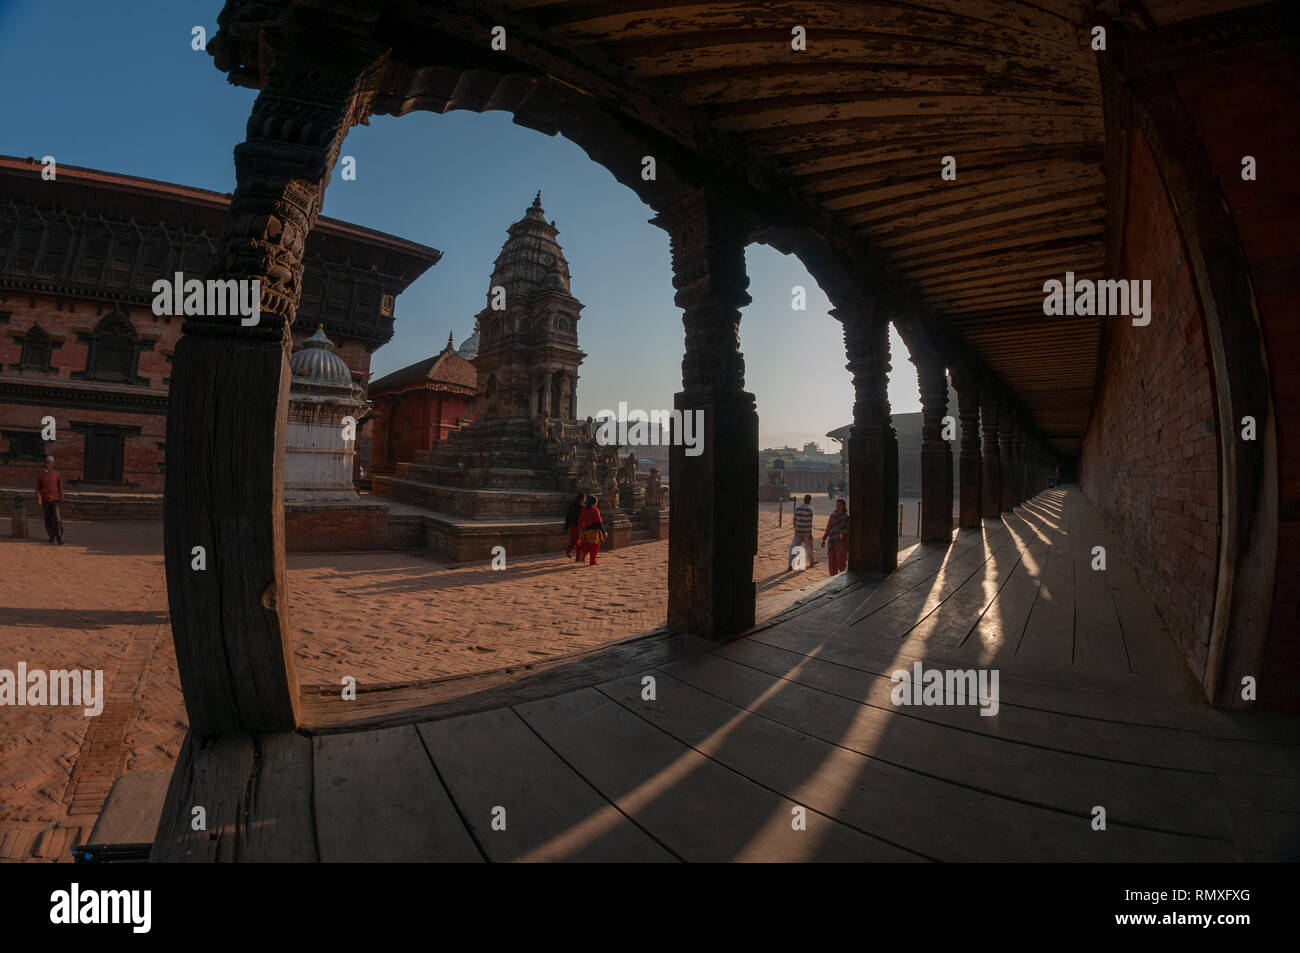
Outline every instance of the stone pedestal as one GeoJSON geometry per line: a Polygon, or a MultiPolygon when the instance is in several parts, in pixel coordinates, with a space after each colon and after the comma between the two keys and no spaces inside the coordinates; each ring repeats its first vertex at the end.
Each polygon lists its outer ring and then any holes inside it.
{"type": "Polygon", "coordinates": [[[28,537],[27,522],[27,501],[22,495],[15,495],[12,504],[11,527],[11,538],[22,539],[28,537]]]}
{"type": "Polygon", "coordinates": [[[669,510],[667,506],[653,504],[645,506],[638,515],[652,538],[657,539],[666,538],[669,534],[669,510]]]}
{"type": "Polygon", "coordinates": [[[602,549],[619,549],[630,545],[632,529],[630,517],[620,511],[609,512],[602,509],[602,520],[608,537],[602,545],[602,549]]]}
{"type": "Polygon", "coordinates": [[[635,511],[641,510],[645,505],[646,492],[644,487],[637,483],[621,485],[619,491],[619,504],[621,509],[635,511]]]}

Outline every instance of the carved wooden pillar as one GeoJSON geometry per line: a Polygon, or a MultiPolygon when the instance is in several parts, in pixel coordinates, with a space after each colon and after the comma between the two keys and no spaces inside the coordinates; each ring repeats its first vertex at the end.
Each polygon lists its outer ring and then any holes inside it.
{"type": "Polygon", "coordinates": [[[684,310],[685,348],[682,391],[675,396],[675,407],[701,424],[699,452],[691,456],[676,438],[670,448],[671,484],[668,625],[705,637],[722,638],[753,626],[755,607],[753,561],[757,548],[758,419],[753,396],[744,391],[744,360],[739,348],[740,309],[750,302],[744,256],[748,232],[723,202],[697,190],[652,220],[670,233],[676,304],[684,310]]]}
{"type": "Polygon", "coordinates": [[[979,378],[964,368],[953,368],[953,387],[957,390],[961,432],[961,445],[959,461],[960,493],[959,526],[963,528],[978,528],[980,524],[980,492],[981,486],[979,378]]]}
{"type": "Polygon", "coordinates": [[[293,48],[264,37],[276,50],[248,123],[246,141],[235,148],[237,183],[210,278],[260,281],[260,322],[244,328],[239,317],[190,316],[176,348],[170,382],[164,510],[164,540],[171,624],[191,730],[197,734],[260,733],[294,729],[297,724],[297,692],[284,581],[283,472],[292,323],[301,294],[304,242],[319,213],[325,186],[348,128],[366,117],[382,51],[363,51],[361,42],[331,46],[317,37],[302,36],[293,48]],[[194,547],[204,547],[206,569],[195,569],[194,547]]]}
{"type": "Polygon", "coordinates": [[[1024,437],[1021,447],[1021,502],[1025,501],[1037,492],[1034,488],[1034,437],[1026,420],[1024,424],[1024,437]]]}
{"type": "Polygon", "coordinates": [[[898,448],[896,432],[891,424],[887,388],[890,367],[888,320],[875,311],[874,302],[858,301],[837,308],[830,313],[843,324],[846,352],[855,392],[853,423],[848,442],[850,496],[849,503],[850,521],[849,570],[888,573],[897,568],[898,448]]]}
{"type": "Polygon", "coordinates": [[[1012,413],[1010,422],[1011,430],[1011,446],[1012,478],[1010,482],[1011,500],[1012,507],[1020,504],[1023,500],[1023,443],[1024,435],[1022,419],[1018,413],[1012,413]]]}
{"type": "Polygon", "coordinates": [[[1000,489],[999,502],[1001,510],[1013,510],[1014,465],[1012,458],[1012,415],[1010,403],[1004,399],[1000,402],[998,422],[999,429],[1000,481],[1000,489]]]}
{"type": "Polygon", "coordinates": [[[920,535],[922,542],[949,542],[952,535],[952,444],[942,436],[943,420],[948,414],[948,382],[942,354],[935,351],[922,351],[918,346],[918,353],[912,357],[917,370],[922,409],[921,458],[921,518],[920,535]]]}
{"type": "Polygon", "coordinates": [[[986,381],[981,386],[981,422],[983,435],[981,481],[982,488],[981,501],[981,517],[991,519],[999,519],[1001,507],[1001,462],[999,444],[999,411],[997,398],[992,388],[986,381]]]}

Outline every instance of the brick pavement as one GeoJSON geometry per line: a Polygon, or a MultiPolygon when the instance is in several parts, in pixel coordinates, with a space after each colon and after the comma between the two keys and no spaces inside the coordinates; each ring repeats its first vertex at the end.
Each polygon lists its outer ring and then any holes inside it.
{"type": "MultiPolygon", "coordinates": [[[[66,707],[0,708],[0,860],[68,860],[70,848],[86,839],[113,780],[125,771],[169,768],[175,761],[187,724],[168,624],[159,522],[69,522],[66,545],[0,538],[0,668],[103,669],[107,703],[98,719],[66,707]]],[[[498,572],[481,565],[453,566],[419,553],[299,554],[288,556],[288,585],[299,682],[336,685],[345,674],[365,683],[415,680],[468,673],[578,651],[662,625],[666,612],[667,540],[602,552],[598,567],[580,566],[558,555],[524,557],[498,572]]],[[[785,570],[790,511],[778,529],[775,506],[763,505],[755,570],[760,615],[772,614],[826,580],[824,551],[816,568],[798,575],[785,570]]],[[[823,495],[815,504],[819,531],[830,508],[823,495]]]]}

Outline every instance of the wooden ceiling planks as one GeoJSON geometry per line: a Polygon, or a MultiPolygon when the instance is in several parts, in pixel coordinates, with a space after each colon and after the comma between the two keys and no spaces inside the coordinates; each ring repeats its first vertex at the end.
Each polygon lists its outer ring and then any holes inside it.
{"type": "MultiPolygon", "coordinates": [[[[1102,103],[1095,56],[1089,47],[1090,5],[1080,0],[820,0],[749,3],[697,0],[503,0],[501,5],[573,50],[589,52],[677,108],[685,108],[757,160],[790,179],[798,191],[867,242],[887,267],[946,322],[1024,402],[1039,427],[1066,453],[1077,449],[1090,415],[1099,354],[1100,324],[1094,319],[1043,316],[1043,282],[1069,271],[1100,277],[1104,265],[1105,181],[1102,103]],[[791,27],[806,27],[807,50],[791,50],[791,27]],[[956,181],[939,178],[943,156],[957,159],[956,181]]],[[[1212,13],[1250,0],[1143,0],[1156,21],[1212,13]]]]}

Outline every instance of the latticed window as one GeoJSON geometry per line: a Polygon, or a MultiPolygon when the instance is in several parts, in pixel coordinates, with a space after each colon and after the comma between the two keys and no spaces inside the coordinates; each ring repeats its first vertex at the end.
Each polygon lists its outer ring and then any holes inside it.
{"type": "Polygon", "coordinates": [[[102,318],[96,327],[90,342],[85,376],[90,379],[130,382],[135,376],[137,358],[136,333],[133,325],[126,316],[118,312],[113,312],[102,318]]]}
{"type": "Polygon", "coordinates": [[[48,370],[50,365],[51,343],[49,336],[37,323],[29,329],[23,339],[19,363],[20,369],[27,370],[48,370]]]}

